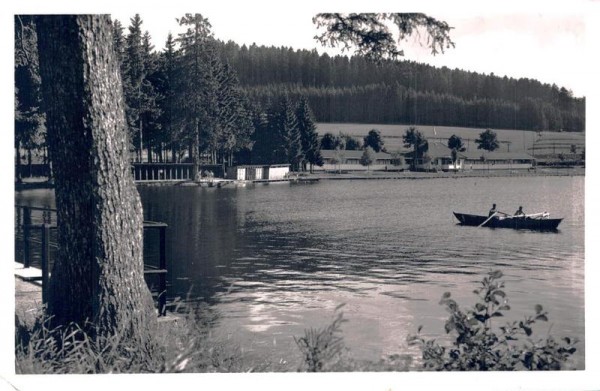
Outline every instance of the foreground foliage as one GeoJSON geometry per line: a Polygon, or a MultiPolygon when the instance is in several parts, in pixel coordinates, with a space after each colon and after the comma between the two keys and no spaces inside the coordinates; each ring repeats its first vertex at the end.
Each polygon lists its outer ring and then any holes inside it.
{"type": "Polygon", "coordinates": [[[296,343],[303,356],[308,372],[316,372],[323,371],[327,365],[338,359],[344,348],[343,338],[341,334],[341,327],[342,323],[347,321],[343,318],[343,313],[339,311],[343,304],[335,308],[336,316],[332,323],[322,329],[312,328],[305,330],[305,335],[299,338],[293,337],[296,343]]]}
{"type": "Polygon", "coordinates": [[[492,324],[510,310],[500,271],[489,273],[474,291],[479,300],[470,308],[463,310],[448,292],[443,295],[440,304],[445,306],[450,315],[444,327],[452,342],[443,344],[434,339],[428,339],[420,334],[409,336],[409,344],[420,346],[422,361],[417,369],[409,354],[393,354],[376,361],[357,360],[351,357],[349,349],[345,346],[342,327],[346,320],[341,309],[344,305],[337,306],[332,320],[323,327],[306,329],[303,336],[294,338],[300,354],[299,361],[294,356],[277,361],[270,358],[252,358],[233,341],[213,335],[212,328],[219,316],[206,305],[178,311],[186,314],[176,321],[163,323],[154,337],[162,348],[150,357],[142,354],[134,342],[122,335],[107,336],[99,334],[93,337],[75,325],[65,328],[49,330],[47,319],[32,326],[25,324],[17,316],[16,333],[16,372],[29,374],[60,373],[101,373],[266,372],[298,370],[310,372],[391,371],[403,371],[418,369],[444,371],[487,370],[552,370],[569,369],[570,360],[576,352],[577,340],[567,337],[560,339],[550,335],[534,341],[534,327],[536,323],[548,321],[548,314],[541,305],[535,305],[535,313],[518,321],[492,324]]]}
{"type": "Polygon", "coordinates": [[[493,271],[480,282],[480,287],[474,290],[479,299],[472,308],[463,311],[447,291],[439,303],[445,306],[450,315],[445,324],[445,332],[453,337],[452,346],[443,346],[434,339],[426,339],[419,335],[409,337],[409,343],[421,346],[424,369],[434,370],[476,370],[480,371],[497,370],[555,370],[564,369],[570,358],[576,351],[575,345],[577,341],[568,337],[557,339],[550,335],[543,339],[532,340],[533,326],[540,321],[548,321],[548,314],[539,303],[535,308],[535,314],[520,321],[509,322],[494,329],[492,320],[504,316],[504,311],[511,310],[505,295],[501,271],[493,271]]]}
{"type": "Polygon", "coordinates": [[[196,308],[183,310],[184,314],[176,320],[160,324],[157,333],[154,337],[161,349],[150,356],[141,354],[139,347],[131,340],[118,333],[111,336],[99,335],[93,336],[74,324],[66,328],[49,329],[48,319],[43,317],[33,325],[29,325],[16,318],[15,355],[15,372],[21,374],[70,374],[125,373],[180,373],[245,372],[270,370],[270,363],[258,361],[247,361],[243,351],[235,343],[212,334],[211,329],[215,319],[215,314],[205,307],[200,306],[196,308]]]}

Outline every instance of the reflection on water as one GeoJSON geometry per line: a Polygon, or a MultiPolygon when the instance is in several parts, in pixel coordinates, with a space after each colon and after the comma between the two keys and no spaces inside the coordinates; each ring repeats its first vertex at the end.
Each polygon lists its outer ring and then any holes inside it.
{"type": "MultiPolygon", "coordinates": [[[[336,306],[346,302],[344,332],[346,343],[354,357],[377,360],[381,355],[406,351],[406,337],[421,325],[428,336],[441,336],[446,312],[438,303],[442,294],[449,290],[460,303],[473,304],[475,284],[491,269],[502,269],[512,309],[505,320],[532,314],[534,304],[541,303],[550,313],[550,324],[540,326],[544,334],[552,323],[552,334],[575,336],[584,341],[584,177],[476,178],[384,181],[325,181],[310,185],[271,184],[240,188],[148,187],[140,188],[146,219],[169,223],[167,249],[171,295],[198,299],[215,308],[220,315],[218,327],[223,333],[235,335],[246,351],[278,361],[298,356],[292,336],[301,335],[306,327],[326,325],[336,306]],[[451,211],[485,214],[494,202],[501,211],[512,212],[521,204],[527,212],[549,211],[552,216],[565,218],[557,233],[546,233],[457,226],[451,211]]],[[[579,354],[578,366],[583,369],[583,354],[579,354]]]]}

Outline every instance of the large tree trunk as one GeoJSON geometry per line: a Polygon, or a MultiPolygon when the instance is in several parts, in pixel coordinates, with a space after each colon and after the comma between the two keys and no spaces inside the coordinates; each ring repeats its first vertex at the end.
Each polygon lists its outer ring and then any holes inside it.
{"type": "Polygon", "coordinates": [[[72,321],[94,333],[112,335],[118,332],[137,343],[143,354],[153,349],[152,332],[157,323],[152,297],[144,280],[142,249],[143,219],[141,203],[131,175],[122,89],[118,66],[113,49],[111,23],[108,15],[71,15],[67,16],[41,16],[37,22],[43,97],[46,105],[49,152],[53,162],[56,196],[58,235],[58,250],[49,285],[48,311],[54,325],[67,325],[72,321]]]}

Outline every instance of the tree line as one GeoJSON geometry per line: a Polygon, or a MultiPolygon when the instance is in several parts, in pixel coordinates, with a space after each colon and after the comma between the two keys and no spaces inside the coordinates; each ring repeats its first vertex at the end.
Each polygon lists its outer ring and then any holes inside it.
{"type": "MultiPolygon", "coordinates": [[[[143,30],[143,21],[137,13],[126,28],[116,19],[112,24],[112,39],[122,83],[129,147],[135,162],[184,162],[217,164],[250,163],[270,164],[275,163],[288,163],[297,169],[306,169],[308,165],[321,164],[318,139],[313,114],[307,100],[296,94],[291,100],[284,94],[261,104],[250,100],[238,80],[237,72],[220,53],[220,44],[213,36],[209,21],[200,14],[186,14],[176,22],[186,30],[174,38],[170,33],[162,50],[155,50],[149,33],[143,30]]],[[[37,56],[37,40],[34,18],[19,15],[15,20],[15,147],[18,152],[24,148],[28,151],[44,149],[46,145],[44,108],[40,95],[40,81],[37,56]]],[[[22,160],[17,152],[17,165],[22,160]]]]}
{"type": "MultiPolygon", "coordinates": [[[[200,14],[186,14],[176,22],[186,30],[176,37],[169,35],[162,49],[156,50],[140,16],[134,15],[126,29],[117,19],[112,24],[113,41],[122,82],[129,143],[135,160],[153,162],[189,162],[219,164],[288,163],[301,170],[321,162],[314,122],[400,123],[473,127],[580,131],[585,129],[585,98],[576,98],[567,90],[528,79],[516,79],[434,67],[409,61],[383,59],[375,63],[363,57],[330,56],[312,51],[260,46],[240,46],[233,42],[224,43],[213,36],[209,21],[200,14]]],[[[40,80],[36,46],[37,40],[32,16],[15,16],[15,150],[46,151],[44,111],[40,97],[40,80]]],[[[17,153],[16,165],[22,164],[17,153]]]]}
{"type": "Polygon", "coordinates": [[[402,123],[532,130],[581,131],[585,130],[585,98],[574,97],[571,91],[553,84],[549,85],[532,79],[500,77],[444,67],[439,68],[411,61],[383,60],[376,63],[361,56],[330,56],[326,53],[320,55],[314,50],[295,50],[285,47],[248,46],[229,41],[220,43],[222,57],[227,59],[238,72],[240,83],[253,99],[263,101],[285,93],[300,93],[307,96],[318,122],[402,123]]]}

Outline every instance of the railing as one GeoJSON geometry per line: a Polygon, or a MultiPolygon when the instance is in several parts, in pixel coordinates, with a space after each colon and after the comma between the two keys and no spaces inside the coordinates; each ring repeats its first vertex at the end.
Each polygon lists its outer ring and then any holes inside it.
{"type": "Polygon", "coordinates": [[[22,163],[19,166],[15,165],[15,176],[23,178],[40,177],[50,177],[50,165],[43,163],[36,163],[32,164],[22,163]]]}
{"type": "MultiPolygon", "coordinates": [[[[42,302],[47,303],[47,292],[48,282],[51,277],[50,268],[50,254],[51,248],[58,249],[56,243],[52,243],[51,236],[51,232],[57,228],[56,224],[52,224],[52,213],[56,213],[56,209],[29,206],[15,205],[17,221],[16,227],[17,231],[15,236],[18,237],[21,233],[21,240],[23,248],[23,265],[25,269],[31,267],[31,243],[35,243],[40,245],[40,249],[42,292],[42,302]],[[42,211],[42,224],[32,224],[32,211],[42,211]],[[41,232],[39,240],[33,237],[32,232],[38,230],[41,232]]],[[[155,294],[158,304],[158,312],[159,316],[164,316],[166,312],[167,287],[166,282],[167,266],[166,257],[166,232],[167,224],[159,222],[148,221],[144,221],[144,230],[157,230],[159,235],[158,246],[158,267],[144,264],[144,276],[158,276],[159,282],[158,290],[155,294]]]]}
{"type": "MultiPolygon", "coordinates": [[[[131,168],[131,172],[134,180],[140,182],[163,181],[183,181],[192,180],[193,167],[193,163],[132,163],[131,168]]],[[[50,177],[50,166],[47,164],[39,164],[31,165],[23,164],[18,169],[16,165],[14,170],[19,170],[18,174],[23,178],[28,177],[50,177]]],[[[224,167],[220,165],[203,164],[198,167],[200,171],[211,171],[215,177],[224,177],[224,167]]]]}
{"type": "MultiPolygon", "coordinates": [[[[131,169],[134,180],[139,182],[152,181],[181,181],[192,180],[193,167],[193,163],[133,163],[131,169]]],[[[217,177],[223,177],[223,166],[219,165],[208,165],[204,164],[199,166],[199,171],[210,171],[217,177]]]]}

